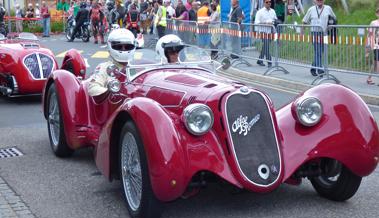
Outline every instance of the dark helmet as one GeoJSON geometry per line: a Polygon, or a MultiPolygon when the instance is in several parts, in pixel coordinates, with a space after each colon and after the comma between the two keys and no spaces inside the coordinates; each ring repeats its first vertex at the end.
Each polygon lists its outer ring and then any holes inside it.
{"type": "Polygon", "coordinates": [[[114,9],[115,5],[114,1],[108,1],[106,2],[106,6],[109,12],[110,11],[113,9],[114,9]]]}
{"type": "Polygon", "coordinates": [[[80,8],[86,8],[87,6],[86,2],[81,2],[80,4],[80,8]]]}

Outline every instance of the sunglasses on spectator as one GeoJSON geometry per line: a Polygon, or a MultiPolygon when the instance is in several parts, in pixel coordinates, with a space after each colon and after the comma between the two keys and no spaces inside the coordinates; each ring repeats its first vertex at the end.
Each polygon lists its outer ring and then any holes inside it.
{"type": "Polygon", "coordinates": [[[264,3],[268,4],[272,4],[271,3],[270,1],[268,1],[264,3]]]}

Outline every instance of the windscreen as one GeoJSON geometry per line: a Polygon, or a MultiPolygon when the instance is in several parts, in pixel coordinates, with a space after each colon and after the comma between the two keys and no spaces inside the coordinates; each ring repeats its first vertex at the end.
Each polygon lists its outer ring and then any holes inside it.
{"type": "Polygon", "coordinates": [[[32,33],[28,33],[24,32],[22,33],[20,33],[18,37],[17,38],[17,39],[24,40],[38,41],[38,40],[37,36],[32,33]]]}
{"type": "Polygon", "coordinates": [[[179,62],[182,63],[201,63],[210,62],[211,60],[211,58],[208,52],[207,51],[197,47],[184,47],[179,53],[179,62]]]}

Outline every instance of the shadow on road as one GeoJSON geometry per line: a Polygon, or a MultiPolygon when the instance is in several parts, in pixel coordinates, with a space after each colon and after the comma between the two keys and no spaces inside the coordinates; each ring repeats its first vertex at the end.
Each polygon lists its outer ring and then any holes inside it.
{"type": "Polygon", "coordinates": [[[17,105],[24,104],[28,105],[31,104],[40,104],[42,99],[42,95],[38,95],[22,96],[9,97],[3,96],[0,95],[0,103],[15,104],[19,104],[17,105]]]}

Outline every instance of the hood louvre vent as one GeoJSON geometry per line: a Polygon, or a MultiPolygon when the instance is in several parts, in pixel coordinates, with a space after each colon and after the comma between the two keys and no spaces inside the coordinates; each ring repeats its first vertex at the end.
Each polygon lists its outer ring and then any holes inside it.
{"type": "Polygon", "coordinates": [[[196,98],[195,96],[191,96],[190,98],[189,96],[188,105],[189,105],[195,102],[196,98]]]}
{"type": "Polygon", "coordinates": [[[177,83],[182,84],[189,86],[196,86],[194,87],[201,85],[205,83],[206,81],[196,78],[195,77],[183,74],[179,74],[175,75],[169,76],[164,80],[177,83]]]}
{"type": "Polygon", "coordinates": [[[217,84],[211,83],[206,85],[203,87],[208,88],[212,88],[218,85],[215,85],[217,84]]]}

